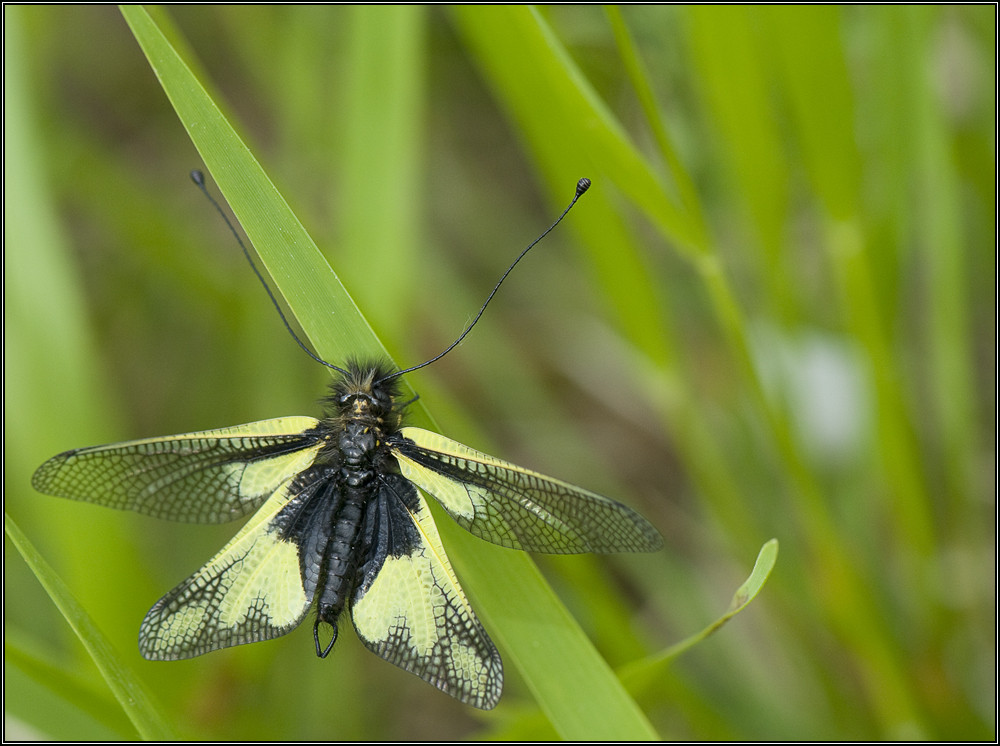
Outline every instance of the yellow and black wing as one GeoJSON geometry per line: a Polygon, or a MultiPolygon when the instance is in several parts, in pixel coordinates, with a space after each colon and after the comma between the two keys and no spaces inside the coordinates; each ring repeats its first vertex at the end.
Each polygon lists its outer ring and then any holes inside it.
{"type": "Polygon", "coordinates": [[[330,485],[329,471],[317,467],[287,479],[222,550],[200,569],[157,602],[142,621],[139,637],[140,653],[149,660],[173,660],[194,657],[220,648],[271,639],[286,634],[299,625],[310,609],[316,590],[315,582],[307,583],[301,568],[305,565],[318,565],[319,557],[289,534],[289,529],[301,514],[301,506],[330,485]],[[312,552],[311,556],[303,557],[302,552],[312,552]]]}
{"type": "Polygon", "coordinates": [[[259,509],[237,535],[213,559],[156,603],[146,616],[140,629],[139,648],[145,658],[156,660],[188,658],[227,646],[269,639],[287,633],[301,622],[309,608],[316,589],[305,587],[300,568],[300,546],[285,536],[285,524],[295,515],[297,506],[328,481],[322,469],[310,469],[324,443],[313,417],[289,417],[220,429],[71,450],[49,459],[33,474],[33,485],[41,492],[178,521],[209,523],[232,521],[259,509]]]}
{"type": "Polygon", "coordinates": [[[182,522],[223,523],[249,515],[293,475],[311,466],[322,443],[311,432],[319,422],[310,417],[287,417],[226,428],[77,449],[62,453],[41,464],[32,477],[33,486],[40,492],[182,522]]]}
{"type": "Polygon", "coordinates": [[[544,553],[594,553],[655,551],[663,547],[662,537],[650,523],[635,511],[611,499],[482,453],[436,433],[406,426],[389,446],[398,462],[403,476],[437,499],[449,514],[467,531],[490,542],[511,548],[544,553]]]}
{"type": "Polygon", "coordinates": [[[482,709],[494,708],[502,692],[503,674],[500,656],[475,614],[455,576],[426,503],[414,486],[398,473],[381,473],[378,495],[369,503],[362,532],[364,552],[351,602],[353,627],[365,646],[384,659],[416,675],[459,700],[482,709]]]}

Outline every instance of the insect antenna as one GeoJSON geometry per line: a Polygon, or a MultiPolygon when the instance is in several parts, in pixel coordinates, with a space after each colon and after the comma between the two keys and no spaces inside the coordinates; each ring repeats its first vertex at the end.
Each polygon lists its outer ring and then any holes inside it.
{"type": "Polygon", "coordinates": [[[346,375],[347,371],[320,358],[300,339],[289,323],[281,307],[268,284],[252,258],[246,246],[227,215],[216,200],[208,191],[205,183],[204,174],[199,170],[193,170],[190,175],[191,179],[207,198],[223,219],[238,243],[255,274],[263,286],[286,328],[296,342],[311,358],[327,367],[346,375]]]}
{"type": "MultiPolygon", "coordinates": [[[[533,247],[549,234],[564,218],[580,198],[591,186],[591,179],[583,178],[578,181],[575,194],[569,204],[552,224],[523,250],[502,275],[482,305],[475,317],[455,341],[437,355],[419,364],[382,377],[374,383],[383,383],[427,366],[443,357],[462,342],[482,316],[486,308],[498,291],[503,282],[515,267],[533,247]]],[[[344,375],[349,375],[348,371],[324,360],[315,354],[298,336],[288,321],[281,307],[267,282],[258,268],[245,244],[226,213],[207,189],[203,173],[199,170],[193,170],[190,175],[192,180],[214,207],[223,219],[239,245],[244,255],[258,279],[263,286],[287,330],[298,345],[315,361],[344,375]]]]}
{"type": "Polygon", "coordinates": [[[570,203],[552,224],[523,250],[502,275],[490,293],[474,318],[456,340],[440,353],[424,362],[406,369],[399,371],[380,379],[380,382],[387,381],[417,370],[437,361],[444,356],[462,342],[482,316],[486,308],[498,291],[502,283],[515,267],[528,252],[557,226],[591,185],[590,179],[583,178],[578,181],[575,194],[570,203]]]}

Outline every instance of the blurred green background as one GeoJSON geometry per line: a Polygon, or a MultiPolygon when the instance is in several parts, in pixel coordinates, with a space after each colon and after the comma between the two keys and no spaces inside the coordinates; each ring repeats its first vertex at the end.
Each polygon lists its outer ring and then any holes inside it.
{"type": "MultiPolygon", "coordinates": [[[[638,508],[665,534],[667,550],[643,557],[536,558],[549,580],[611,666],[641,661],[707,625],[723,611],[766,539],[782,542],[777,568],[760,597],[716,635],[672,663],[636,698],[664,739],[995,739],[996,689],[995,547],[996,381],[995,7],[648,8],[172,7],[167,12],[180,44],[400,364],[416,364],[455,338],[509,262],[562,209],[581,175],[595,184],[567,222],[518,267],[474,334],[447,358],[410,378],[445,433],[476,448],[617,497],[638,508]]],[[[203,739],[368,739],[543,738],[551,735],[512,664],[503,701],[493,713],[475,712],[373,657],[346,633],[330,660],[316,661],[307,628],[283,638],[170,665],[142,661],[134,643],[145,610],[223,544],[237,528],[176,525],[37,495],[29,475],[44,459],[66,448],[316,412],[328,374],[294,347],[218,217],[187,179],[200,161],[121,16],[114,7],[5,7],[4,485],[6,509],[54,567],[184,736],[203,739]]],[[[9,542],[5,542],[5,736],[93,740],[136,737],[79,643],[9,542]]]]}

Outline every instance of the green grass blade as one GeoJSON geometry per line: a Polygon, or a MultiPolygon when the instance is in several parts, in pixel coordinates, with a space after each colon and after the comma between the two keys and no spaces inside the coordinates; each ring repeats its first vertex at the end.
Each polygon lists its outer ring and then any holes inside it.
{"type": "MultiPolygon", "coordinates": [[[[776,563],[779,545],[777,539],[771,539],[762,546],[749,576],[736,591],[726,612],[701,631],[669,647],[660,653],[619,667],[617,673],[624,686],[633,697],[644,697],[657,690],[667,673],[667,669],[677,657],[715,633],[730,620],[746,608],[758,595],[767,581],[776,563]]],[[[504,725],[504,729],[493,735],[505,740],[517,740],[527,737],[538,738],[538,713],[533,711],[527,711],[504,725]]]]}
{"type": "Polygon", "coordinates": [[[628,695],[611,668],[597,652],[579,626],[555,595],[528,556],[479,542],[445,518],[437,522],[448,543],[449,553],[454,546],[460,549],[462,576],[485,581],[473,586],[475,604],[487,619],[487,627],[508,659],[516,664],[539,705],[560,737],[567,740],[657,740],[658,736],[634,700],[628,695]]]}
{"type": "Polygon", "coordinates": [[[47,649],[39,651],[37,642],[15,629],[7,628],[4,646],[5,664],[5,709],[8,716],[56,740],[83,740],[106,741],[135,739],[137,733],[127,715],[109,690],[98,680],[88,679],[67,669],[64,659],[47,649]]]}
{"type": "Polygon", "coordinates": [[[738,185],[735,195],[746,202],[745,208],[753,226],[751,233],[760,244],[760,281],[767,285],[766,299],[783,318],[795,313],[794,292],[783,279],[783,236],[789,208],[789,165],[783,147],[783,136],[768,93],[769,71],[754,48],[754,36],[745,32],[756,9],[746,7],[731,7],[722,12],[710,6],[694,6],[685,9],[694,75],[723,151],[721,157],[738,185]]]}
{"type": "MultiPolygon", "coordinates": [[[[355,355],[382,351],[381,345],[322,256],[251,153],[143,9],[124,6],[124,14],[191,137],[292,310],[321,355],[340,361],[346,350],[355,355]]],[[[592,738],[636,740],[657,738],[654,730],[545,583],[527,555],[497,549],[467,536],[448,520],[438,522],[465,583],[488,627],[516,664],[561,736],[573,740],[592,738]]]]}
{"type": "Polygon", "coordinates": [[[652,81],[643,63],[638,49],[618,6],[608,5],[605,9],[621,57],[631,83],[641,104],[646,121],[655,139],[660,155],[667,166],[680,202],[691,218],[697,221],[700,234],[706,230],[701,212],[700,203],[694,183],[678,152],[659,107],[653,89],[652,81]]]}
{"type": "Polygon", "coordinates": [[[777,539],[771,539],[762,546],[751,572],[746,581],[737,589],[726,612],[713,622],[699,632],[669,647],[660,653],[645,660],[635,662],[621,668],[619,672],[623,682],[631,693],[637,694],[651,687],[667,666],[680,655],[719,630],[725,624],[749,605],[762,589],[775,565],[777,558],[779,545],[777,539]]]}
{"type": "MultiPolygon", "coordinates": [[[[899,382],[903,378],[887,332],[895,321],[882,299],[875,269],[884,254],[866,241],[862,221],[862,158],[854,136],[854,103],[847,63],[840,40],[842,9],[829,6],[823,8],[795,9],[773,15],[772,33],[783,81],[792,109],[803,160],[826,219],[826,246],[842,296],[844,312],[871,359],[878,400],[880,448],[894,504],[892,513],[918,554],[926,557],[935,547],[932,504],[925,481],[911,415],[899,382]]],[[[920,567],[910,568],[911,582],[919,582],[920,567]]]]}
{"type": "MultiPolygon", "coordinates": [[[[947,484],[944,490],[950,502],[965,491],[967,476],[976,472],[975,455],[989,449],[981,440],[981,429],[970,425],[977,421],[975,361],[976,334],[972,324],[973,308],[969,302],[968,281],[977,259],[985,258],[994,265],[985,274],[994,279],[996,255],[991,241],[979,241],[963,223],[961,213],[964,187],[946,111],[940,106],[940,97],[916,95],[916,91],[934,90],[938,87],[925,51],[935,43],[934,29],[939,7],[913,7],[902,17],[886,16],[899,30],[892,61],[904,72],[920,71],[916,90],[907,90],[905,117],[912,126],[921,206],[912,212],[919,249],[926,268],[926,343],[930,353],[930,373],[931,405],[939,431],[937,436],[946,451],[947,484]]],[[[883,259],[880,276],[892,265],[883,259]]],[[[981,411],[996,410],[986,405],[981,411]]]]}
{"type": "Polygon", "coordinates": [[[592,178],[597,183],[610,179],[668,235],[677,241],[682,251],[700,251],[705,245],[699,224],[684,212],[668,193],[662,181],[630,141],[628,135],[591,86],[536,10],[522,6],[457,6],[452,11],[460,30],[499,95],[508,98],[508,106],[554,185],[559,186],[569,173],[592,178]],[[561,180],[552,180],[554,171],[564,171],[561,180]],[[559,132],[561,137],[553,142],[552,132],[559,132]]]}
{"type": "Polygon", "coordinates": [[[122,11],[205,164],[237,217],[272,278],[320,356],[332,360],[344,360],[346,350],[354,355],[387,356],[385,349],[378,341],[334,272],[254,156],[184,61],[174,50],[146,11],[139,6],[123,6],[122,11]]]}
{"type": "Polygon", "coordinates": [[[628,339],[659,366],[677,358],[670,330],[663,323],[663,300],[651,280],[653,273],[641,246],[622,220],[619,192],[627,196],[688,255],[698,253],[704,244],[699,224],[678,206],[658,174],[646,162],[540,15],[529,8],[518,6],[460,6],[451,10],[457,27],[502,105],[535,156],[539,169],[558,204],[568,197],[568,184],[585,175],[595,183],[586,196],[586,209],[576,211],[570,224],[577,233],[610,312],[616,315],[628,339]]]}
{"type": "Polygon", "coordinates": [[[89,653],[123,709],[142,738],[155,741],[174,740],[176,736],[139,680],[129,668],[123,664],[114,648],[73,596],[65,584],[38,552],[12,519],[5,513],[4,518],[5,532],[89,653]]]}
{"type": "MultiPolygon", "coordinates": [[[[346,120],[343,141],[336,150],[344,183],[352,185],[338,196],[336,214],[340,216],[336,232],[345,260],[338,264],[347,279],[358,279],[350,285],[374,327],[380,331],[400,328],[394,316],[407,313],[420,286],[413,281],[419,260],[420,213],[424,202],[422,180],[424,31],[426,9],[416,5],[403,7],[355,6],[349,14],[349,41],[345,54],[344,85],[347,93],[344,108],[352,113],[346,120]],[[392,267],[392,272],[378,272],[378,282],[372,282],[371,267],[392,267]]],[[[404,340],[387,340],[401,344],[404,340]]]]}

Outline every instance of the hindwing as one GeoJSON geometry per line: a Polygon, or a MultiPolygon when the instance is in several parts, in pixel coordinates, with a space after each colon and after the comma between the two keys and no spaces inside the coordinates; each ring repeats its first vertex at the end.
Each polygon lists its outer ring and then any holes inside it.
{"type": "Polygon", "coordinates": [[[544,553],[594,553],[655,551],[663,546],[662,537],[649,522],[632,509],[614,500],[482,453],[439,434],[412,427],[404,427],[389,444],[404,476],[437,499],[448,513],[467,531],[490,542],[511,548],[544,553]]]}
{"type": "Polygon", "coordinates": [[[228,544],[204,566],[158,601],[147,614],[140,628],[139,647],[143,656],[152,660],[169,660],[193,657],[224,647],[270,639],[286,634],[302,621],[312,604],[316,589],[316,582],[304,582],[303,564],[318,564],[313,554],[303,559],[303,553],[316,552],[288,535],[288,530],[303,514],[303,508],[318,491],[328,488],[330,481],[327,471],[316,469],[286,480],[228,544]]]}
{"type": "Polygon", "coordinates": [[[361,641],[380,657],[416,675],[467,704],[484,709],[495,707],[502,690],[503,673],[500,656],[475,614],[455,576],[426,503],[414,486],[398,473],[384,473],[379,476],[381,486],[368,507],[363,528],[364,553],[351,602],[352,622],[361,641]]]}

